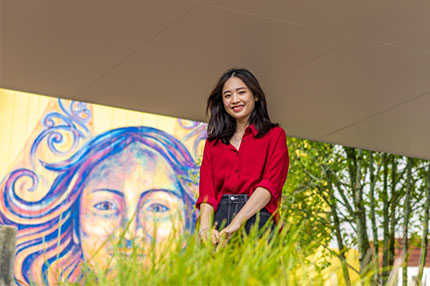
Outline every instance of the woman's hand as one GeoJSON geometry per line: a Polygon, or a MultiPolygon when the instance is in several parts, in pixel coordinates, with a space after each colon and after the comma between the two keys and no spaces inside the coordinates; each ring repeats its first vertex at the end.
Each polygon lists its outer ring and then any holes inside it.
{"type": "Polygon", "coordinates": [[[214,229],[212,231],[212,237],[211,235],[212,240],[211,240],[214,245],[217,245],[220,241],[220,232],[219,234],[218,230],[214,229]]]}
{"type": "Polygon", "coordinates": [[[241,228],[241,222],[240,224],[237,220],[233,220],[230,224],[219,233],[219,237],[216,250],[217,251],[221,248],[225,247],[229,241],[232,235],[236,232],[241,228]]]}
{"type": "Polygon", "coordinates": [[[231,238],[232,234],[239,230],[242,224],[237,221],[238,220],[233,220],[229,225],[220,232],[220,237],[228,240],[231,238]]]}
{"type": "Polygon", "coordinates": [[[213,222],[214,208],[210,205],[206,203],[201,203],[200,208],[200,216],[199,220],[200,220],[199,230],[198,234],[201,241],[206,241],[210,239],[210,241],[214,244],[218,244],[219,240],[219,233],[213,226],[213,222]]]}
{"type": "Polygon", "coordinates": [[[207,228],[199,231],[199,237],[201,241],[204,241],[211,240],[209,241],[213,243],[211,244],[217,245],[220,241],[220,233],[215,229],[211,229],[207,228]]]}

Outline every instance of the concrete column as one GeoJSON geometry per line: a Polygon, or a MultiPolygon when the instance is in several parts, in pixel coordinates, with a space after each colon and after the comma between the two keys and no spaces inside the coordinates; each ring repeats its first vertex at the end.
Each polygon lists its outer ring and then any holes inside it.
{"type": "Polygon", "coordinates": [[[17,228],[13,226],[8,226],[0,225],[0,286],[9,286],[14,285],[14,272],[15,252],[16,242],[17,228]]]}

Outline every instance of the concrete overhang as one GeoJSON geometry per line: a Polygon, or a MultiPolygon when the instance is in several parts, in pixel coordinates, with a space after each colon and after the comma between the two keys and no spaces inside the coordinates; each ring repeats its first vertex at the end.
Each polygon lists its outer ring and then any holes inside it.
{"type": "Polygon", "coordinates": [[[204,112],[207,97],[221,73],[230,67],[246,67],[255,73],[267,94],[271,118],[278,123],[292,136],[421,158],[430,159],[430,58],[430,1],[379,0],[271,1],[240,0],[110,1],[103,0],[79,1],[29,1],[1,0],[1,62],[0,87],[10,89],[201,121],[206,121],[204,112]]]}

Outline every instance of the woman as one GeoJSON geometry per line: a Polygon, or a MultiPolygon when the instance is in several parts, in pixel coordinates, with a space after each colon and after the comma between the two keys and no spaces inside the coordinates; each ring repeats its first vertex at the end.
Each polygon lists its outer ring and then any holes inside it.
{"type": "Polygon", "coordinates": [[[203,239],[210,239],[215,244],[219,243],[221,238],[225,236],[228,238],[245,224],[245,228],[248,233],[259,216],[259,228],[268,223],[273,225],[272,216],[278,222],[278,209],[280,202],[282,190],[287,175],[289,162],[286,141],[286,135],[283,129],[271,122],[268,114],[265,95],[256,78],[251,72],[245,69],[230,69],[223,74],[208,98],[207,111],[209,115],[208,132],[200,172],[199,197],[195,205],[200,209],[200,219],[199,236],[203,239]],[[225,226],[220,233],[221,227],[225,226]]]}
{"type": "Polygon", "coordinates": [[[58,280],[66,280],[70,282],[83,282],[83,264],[106,269],[112,260],[114,248],[110,238],[114,241],[120,237],[111,237],[119,230],[127,230],[121,241],[121,255],[129,255],[134,245],[141,250],[140,256],[147,256],[152,239],[157,242],[168,241],[169,236],[193,229],[195,217],[190,211],[195,201],[191,192],[186,188],[196,167],[194,160],[184,145],[172,136],[158,129],[143,127],[127,127],[110,130],[93,138],[66,160],[58,163],[43,163],[46,170],[56,173],[56,177],[48,192],[38,201],[28,200],[20,195],[23,191],[19,186],[28,187],[28,179],[31,183],[29,191],[35,192],[41,178],[31,169],[16,169],[2,183],[0,191],[0,224],[12,224],[18,227],[15,280],[18,285],[56,285],[58,280]]]}

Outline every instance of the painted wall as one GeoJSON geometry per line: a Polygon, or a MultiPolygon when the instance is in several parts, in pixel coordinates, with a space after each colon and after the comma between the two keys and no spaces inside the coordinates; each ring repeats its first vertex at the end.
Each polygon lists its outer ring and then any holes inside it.
{"type": "Polygon", "coordinates": [[[154,240],[158,245],[172,237],[193,229],[197,213],[193,207],[198,191],[198,168],[206,134],[206,125],[202,123],[41,96],[0,89],[0,175],[2,179],[0,191],[0,224],[16,225],[18,229],[15,275],[18,285],[38,284],[56,284],[57,279],[80,281],[83,264],[92,267],[106,267],[114,250],[114,243],[122,232],[122,249],[126,254],[133,245],[139,247],[143,258],[154,240]]]}

